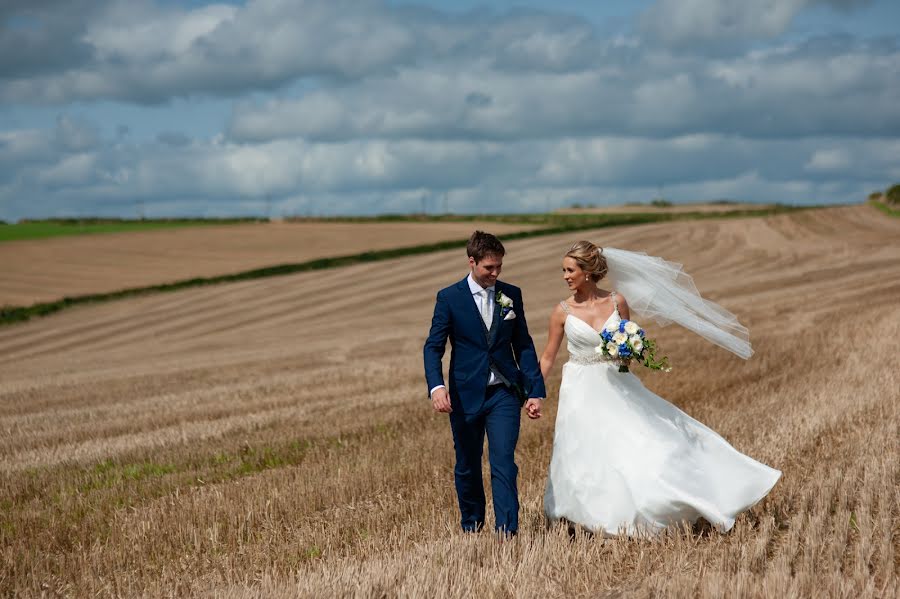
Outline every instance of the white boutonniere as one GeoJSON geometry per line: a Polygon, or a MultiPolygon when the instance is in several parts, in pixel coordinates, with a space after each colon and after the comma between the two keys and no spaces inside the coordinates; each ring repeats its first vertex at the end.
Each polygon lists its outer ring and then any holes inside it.
{"type": "Polygon", "coordinates": [[[501,318],[508,320],[515,318],[515,313],[512,309],[514,305],[513,300],[500,291],[498,291],[495,297],[495,301],[501,306],[501,318]]]}

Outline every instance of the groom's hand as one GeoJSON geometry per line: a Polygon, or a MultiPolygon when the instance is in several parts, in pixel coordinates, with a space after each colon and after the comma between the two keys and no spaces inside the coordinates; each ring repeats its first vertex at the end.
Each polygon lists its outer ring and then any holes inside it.
{"type": "Polygon", "coordinates": [[[448,393],[446,388],[442,387],[434,390],[431,397],[433,409],[440,413],[450,413],[452,410],[448,393]]]}
{"type": "Polygon", "coordinates": [[[542,399],[540,398],[529,398],[525,404],[525,409],[527,414],[530,419],[537,419],[541,417],[542,399]]]}

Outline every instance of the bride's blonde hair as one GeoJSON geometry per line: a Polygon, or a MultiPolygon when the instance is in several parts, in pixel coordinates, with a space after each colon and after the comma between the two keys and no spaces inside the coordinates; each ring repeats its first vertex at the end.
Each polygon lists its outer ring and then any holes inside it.
{"type": "Polygon", "coordinates": [[[580,268],[588,274],[595,283],[605,277],[608,269],[606,260],[601,248],[586,240],[582,240],[575,243],[565,256],[574,259],[580,268]]]}

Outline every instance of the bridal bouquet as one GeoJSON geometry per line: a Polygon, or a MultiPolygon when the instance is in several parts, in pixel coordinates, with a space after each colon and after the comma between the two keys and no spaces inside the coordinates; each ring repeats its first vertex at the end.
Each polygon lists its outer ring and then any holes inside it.
{"type": "Polygon", "coordinates": [[[635,321],[621,320],[617,323],[611,323],[600,332],[603,343],[594,349],[597,353],[614,361],[619,364],[619,372],[629,372],[629,364],[633,360],[651,369],[667,371],[672,370],[669,366],[667,357],[656,358],[657,345],[655,341],[646,337],[643,329],[635,321]]]}

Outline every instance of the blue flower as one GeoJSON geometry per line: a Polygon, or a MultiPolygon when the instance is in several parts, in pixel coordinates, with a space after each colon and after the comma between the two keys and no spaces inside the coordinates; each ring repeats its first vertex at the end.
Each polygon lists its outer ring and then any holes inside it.
{"type": "Polygon", "coordinates": [[[627,344],[624,343],[619,345],[618,349],[619,353],[619,355],[624,357],[628,357],[632,355],[632,352],[627,345],[627,344]]]}
{"type": "Polygon", "coordinates": [[[628,321],[624,320],[621,320],[619,324],[619,332],[624,333],[625,331],[625,326],[628,321]]]}

